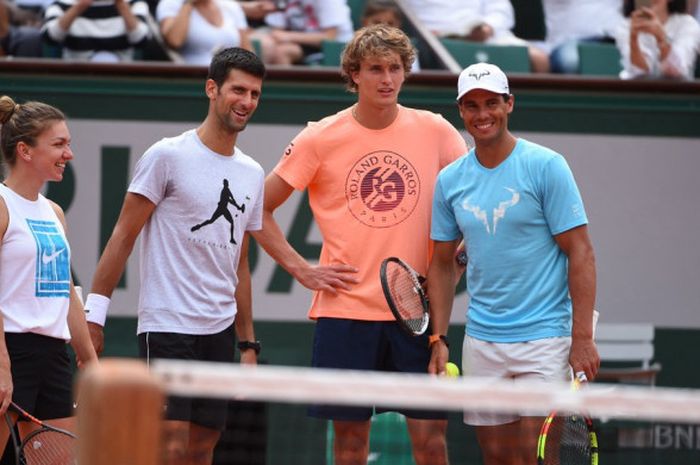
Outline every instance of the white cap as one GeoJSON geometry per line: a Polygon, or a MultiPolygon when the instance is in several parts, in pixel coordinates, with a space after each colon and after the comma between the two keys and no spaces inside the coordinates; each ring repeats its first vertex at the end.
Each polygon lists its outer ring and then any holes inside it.
{"type": "Polygon", "coordinates": [[[493,92],[499,94],[510,94],[508,80],[506,76],[498,66],[487,63],[477,63],[469,66],[460,73],[458,81],[458,92],[457,99],[458,101],[466,94],[472,90],[477,89],[481,89],[493,92]]]}

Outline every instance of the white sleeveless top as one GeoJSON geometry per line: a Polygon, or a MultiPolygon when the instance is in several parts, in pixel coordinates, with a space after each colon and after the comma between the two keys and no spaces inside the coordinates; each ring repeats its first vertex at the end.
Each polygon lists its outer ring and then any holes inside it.
{"type": "Polygon", "coordinates": [[[61,223],[48,200],[40,194],[37,200],[32,201],[22,197],[4,185],[0,183],[0,196],[4,199],[9,215],[9,223],[0,247],[0,305],[6,333],[35,333],[68,341],[70,337],[67,321],[70,298],[70,249],[61,223]]]}

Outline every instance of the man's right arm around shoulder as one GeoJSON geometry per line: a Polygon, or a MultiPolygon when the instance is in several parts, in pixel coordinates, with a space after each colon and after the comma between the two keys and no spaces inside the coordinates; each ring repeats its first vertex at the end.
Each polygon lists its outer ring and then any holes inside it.
{"type": "Polygon", "coordinates": [[[88,295],[85,304],[86,314],[91,339],[97,353],[101,354],[104,348],[104,337],[103,328],[105,323],[111,296],[124,270],[126,262],[132,251],[137,237],[155,209],[156,205],[142,195],[129,192],[126,196],[120,215],[110,238],[99,261],[92,283],[91,291],[88,295]]]}
{"type": "Polygon", "coordinates": [[[309,289],[327,291],[336,293],[338,288],[349,290],[353,284],[358,282],[354,275],[358,270],[349,264],[338,264],[323,266],[311,266],[289,243],[273,215],[274,211],[286,201],[295,189],[277,174],[273,172],[267,176],[265,183],[265,196],[263,210],[263,230],[251,232],[256,240],[274,260],[304,286],[309,289]]]}

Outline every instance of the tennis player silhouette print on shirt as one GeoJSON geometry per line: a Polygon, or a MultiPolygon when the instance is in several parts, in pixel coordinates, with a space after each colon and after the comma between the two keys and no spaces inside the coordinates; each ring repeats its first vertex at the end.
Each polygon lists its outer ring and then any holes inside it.
{"type": "Polygon", "coordinates": [[[237,244],[234,238],[234,221],[232,216],[228,209],[228,205],[229,203],[242,213],[245,213],[245,204],[239,205],[233,196],[229,188],[229,182],[227,179],[223,179],[223,187],[221,191],[219,200],[216,209],[210,218],[192,227],[190,231],[195,232],[203,227],[213,223],[222,216],[230,223],[230,243],[237,244]]]}
{"type": "Polygon", "coordinates": [[[36,243],[37,249],[37,255],[35,271],[35,297],[70,297],[70,251],[56,223],[52,221],[46,221],[26,219],[27,223],[36,243]]]}

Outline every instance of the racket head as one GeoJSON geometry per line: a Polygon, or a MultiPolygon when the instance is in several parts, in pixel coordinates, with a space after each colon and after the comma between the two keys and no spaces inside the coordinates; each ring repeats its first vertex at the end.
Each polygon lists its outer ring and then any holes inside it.
{"type": "Polygon", "coordinates": [[[16,404],[12,402],[8,410],[11,410],[18,415],[18,420],[28,421],[39,427],[30,433],[19,442],[15,437],[18,465],[74,465],[76,461],[76,452],[77,438],[73,433],[50,425],[34,417],[16,404]]]}
{"type": "Polygon", "coordinates": [[[402,260],[396,257],[390,257],[383,260],[380,269],[380,279],[385,298],[392,313],[403,329],[413,336],[418,336],[424,334],[429,324],[429,313],[428,300],[421,284],[421,277],[407,264],[402,260]]]}
{"type": "Polygon", "coordinates": [[[598,446],[597,437],[591,419],[585,415],[577,414],[552,412],[544,421],[538,439],[537,453],[538,465],[598,465],[598,446]]]}
{"type": "Polygon", "coordinates": [[[74,465],[76,462],[76,437],[70,432],[48,426],[44,426],[27,435],[22,441],[19,454],[22,465],[74,465]]]}

